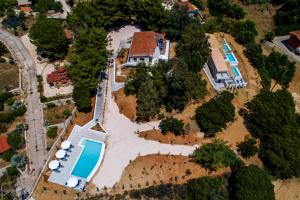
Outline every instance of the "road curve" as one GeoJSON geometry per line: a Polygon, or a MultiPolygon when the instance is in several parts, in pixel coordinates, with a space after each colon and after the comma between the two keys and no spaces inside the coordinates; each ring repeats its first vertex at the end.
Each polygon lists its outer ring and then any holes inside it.
{"type": "Polygon", "coordinates": [[[0,28],[0,40],[5,43],[8,48],[21,69],[22,75],[22,89],[24,90],[26,97],[25,101],[27,105],[26,120],[28,125],[28,129],[26,137],[26,143],[27,153],[29,160],[29,178],[27,188],[33,185],[39,174],[47,158],[46,141],[43,126],[43,112],[42,107],[39,101],[39,94],[37,89],[36,66],[32,57],[29,52],[20,39],[0,28]]]}

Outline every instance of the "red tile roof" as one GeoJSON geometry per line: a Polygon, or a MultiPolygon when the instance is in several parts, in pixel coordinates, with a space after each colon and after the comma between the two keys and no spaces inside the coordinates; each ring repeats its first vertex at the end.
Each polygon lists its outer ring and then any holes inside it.
{"type": "Polygon", "coordinates": [[[65,67],[59,67],[57,70],[47,75],[47,82],[48,84],[52,84],[56,82],[67,83],[69,81],[69,77],[68,74],[64,68],[65,67]]]}
{"type": "Polygon", "coordinates": [[[195,10],[198,10],[198,8],[194,5],[188,1],[180,1],[176,3],[180,6],[186,6],[189,12],[191,12],[195,10]]]}
{"type": "Polygon", "coordinates": [[[288,43],[291,47],[295,49],[299,47],[300,47],[300,30],[296,30],[298,31],[293,31],[289,33],[291,36],[288,41],[288,43]]]}
{"type": "Polygon", "coordinates": [[[0,138],[0,153],[2,153],[10,149],[11,147],[7,142],[7,136],[3,135],[1,135],[0,138]]]}
{"type": "Polygon", "coordinates": [[[23,6],[19,9],[25,13],[29,13],[32,12],[32,8],[27,6],[23,7],[23,6]]]}
{"type": "Polygon", "coordinates": [[[158,44],[157,44],[159,39],[163,39],[164,42],[165,40],[165,34],[157,33],[156,33],[152,31],[147,31],[143,32],[135,32],[132,41],[130,51],[130,53],[129,53],[131,57],[150,56],[154,56],[153,55],[158,44]]]}
{"type": "Polygon", "coordinates": [[[73,38],[73,32],[70,30],[66,29],[64,30],[65,34],[65,38],[69,40],[72,40],[73,38]]]}

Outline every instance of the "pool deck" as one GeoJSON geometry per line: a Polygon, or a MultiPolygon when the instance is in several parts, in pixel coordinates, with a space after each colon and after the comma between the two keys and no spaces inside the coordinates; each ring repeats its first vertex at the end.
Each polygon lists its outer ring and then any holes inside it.
{"type": "MultiPolygon", "coordinates": [[[[71,142],[72,146],[67,152],[67,155],[65,159],[61,159],[59,160],[61,165],[58,169],[59,170],[53,170],[48,180],[48,181],[61,185],[66,186],[66,183],[68,180],[72,175],[71,174],[73,167],[76,163],[77,160],[80,155],[81,152],[84,147],[80,146],[79,143],[83,137],[84,138],[85,138],[97,141],[105,142],[107,135],[107,134],[103,132],[97,131],[90,129],[97,123],[89,123],[82,127],[77,125],[75,125],[68,139],[71,142]]],[[[73,188],[80,191],[82,191],[87,181],[88,180],[78,177],[80,181],[77,187],[73,188]]]]}

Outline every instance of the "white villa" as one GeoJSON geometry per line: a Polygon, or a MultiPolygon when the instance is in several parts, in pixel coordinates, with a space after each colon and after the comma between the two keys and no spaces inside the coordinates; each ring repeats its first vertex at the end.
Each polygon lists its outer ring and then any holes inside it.
{"type": "Polygon", "coordinates": [[[208,60],[207,64],[206,69],[204,68],[205,72],[208,76],[214,87],[217,90],[233,88],[241,88],[246,86],[248,84],[244,80],[238,68],[239,63],[237,59],[231,49],[229,45],[224,39],[221,45],[215,36],[211,34],[207,34],[209,38],[209,42],[211,47],[211,55],[208,60]]]}
{"type": "Polygon", "coordinates": [[[158,33],[151,31],[146,31],[144,32],[135,32],[132,39],[128,58],[127,63],[126,63],[121,66],[136,66],[138,63],[143,62],[150,65],[160,60],[168,60],[169,58],[169,47],[170,43],[169,40],[165,40],[165,34],[158,33]]]}

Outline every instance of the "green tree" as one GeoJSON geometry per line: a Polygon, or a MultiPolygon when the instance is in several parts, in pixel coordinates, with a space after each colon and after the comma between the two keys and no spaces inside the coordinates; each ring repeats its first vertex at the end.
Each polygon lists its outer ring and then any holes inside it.
{"type": "Polygon", "coordinates": [[[289,178],[293,176],[300,177],[300,150],[298,147],[300,146],[299,115],[295,113],[295,104],[292,96],[287,90],[280,90],[273,93],[268,91],[263,90],[250,102],[247,105],[249,112],[245,117],[247,122],[247,127],[252,135],[260,139],[259,150],[259,156],[262,160],[265,166],[271,173],[273,175],[279,178],[289,178]]]}
{"type": "Polygon", "coordinates": [[[233,166],[237,160],[237,157],[235,153],[227,146],[225,142],[217,140],[214,141],[214,142],[206,144],[198,148],[193,152],[192,157],[195,162],[201,165],[205,168],[209,170],[214,171],[220,168],[225,167],[233,166]]]}
{"type": "Polygon", "coordinates": [[[295,71],[295,63],[289,61],[287,56],[274,51],[266,58],[265,64],[266,68],[266,70],[268,70],[270,77],[276,81],[276,83],[274,86],[278,83],[287,88],[289,83],[293,78],[295,71]]]}
{"type": "Polygon", "coordinates": [[[147,121],[159,113],[160,106],[159,101],[159,97],[157,91],[156,92],[154,85],[154,81],[151,79],[149,79],[142,83],[141,84],[137,93],[138,98],[137,103],[137,120],[140,121],[147,121]]]}
{"type": "Polygon", "coordinates": [[[231,187],[232,187],[234,199],[239,200],[275,200],[274,187],[267,173],[260,169],[256,166],[252,165],[248,166],[242,167],[235,172],[233,174],[231,187]]]}
{"type": "Polygon", "coordinates": [[[186,104],[191,100],[196,100],[200,99],[204,97],[206,93],[206,82],[202,80],[198,73],[191,72],[185,64],[181,62],[175,62],[173,66],[173,72],[167,77],[168,93],[166,97],[165,104],[168,111],[174,110],[172,109],[179,110],[183,110],[186,104]]]}
{"type": "Polygon", "coordinates": [[[226,187],[226,181],[224,178],[220,177],[203,177],[195,179],[189,180],[186,186],[185,199],[188,200],[229,200],[229,195],[228,191],[226,187]]]}
{"type": "Polygon", "coordinates": [[[208,43],[208,39],[203,28],[199,24],[193,23],[188,25],[187,25],[181,35],[181,37],[176,48],[176,53],[179,59],[180,59],[185,62],[190,70],[196,72],[200,71],[200,70],[207,61],[210,54],[209,44],[208,43]]]}
{"type": "Polygon", "coordinates": [[[0,41],[0,56],[1,56],[8,52],[8,51],[5,45],[0,41]]]}
{"type": "Polygon", "coordinates": [[[61,58],[65,55],[67,48],[67,42],[65,38],[65,36],[62,25],[61,24],[58,20],[54,19],[47,18],[44,16],[40,16],[36,22],[31,28],[29,34],[30,37],[33,42],[38,48],[42,49],[45,54],[51,59],[61,58]]]}
{"type": "Polygon", "coordinates": [[[79,86],[75,85],[73,93],[73,97],[78,111],[85,112],[89,112],[91,109],[91,105],[90,94],[89,90],[81,86],[79,86]]]}
{"type": "Polygon", "coordinates": [[[246,138],[245,140],[237,145],[238,149],[238,153],[239,151],[240,153],[244,158],[248,158],[255,155],[256,154],[258,150],[256,146],[257,143],[255,139],[253,138],[246,138]]]}
{"type": "Polygon", "coordinates": [[[207,4],[210,12],[212,15],[220,17],[224,17],[225,16],[237,19],[241,19],[244,18],[245,14],[246,14],[242,8],[236,4],[231,4],[229,0],[208,0],[207,4]]]}
{"type": "Polygon", "coordinates": [[[171,132],[175,134],[175,135],[179,135],[184,134],[184,123],[182,121],[172,117],[170,118],[167,117],[160,122],[159,127],[164,135],[165,133],[170,132],[171,132]]]}
{"type": "Polygon", "coordinates": [[[75,83],[75,85],[82,87],[89,91],[95,91],[96,88],[99,81],[99,77],[100,71],[103,71],[106,67],[107,60],[109,53],[106,48],[107,44],[107,34],[105,30],[101,28],[91,28],[93,29],[84,30],[80,31],[76,37],[75,42],[75,48],[70,51],[68,57],[69,62],[70,61],[71,65],[67,67],[68,71],[70,74],[72,79],[75,83]]]}
{"type": "Polygon", "coordinates": [[[234,27],[232,33],[234,35],[238,42],[239,42],[242,44],[246,44],[254,41],[256,34],[257,36],[257,31],[255,25],[255,23],[249,20],[245,20],[247,21],[237,21],[234,25],[234,27]]]}
{"type": "Polygon", "coordinates": [[[230,93],[226,91],[222,93],[217,97],[204,104],[196,109],[196,121],[201,130],[205,133],[205,137],[211,137],[215,136],[215,133],[225,128],[227,123],[233,121],[234,119],[235,113],[235,109],[232,103],[231,102],[233,98],[233,94],[230,93]]]}
{"type": "Polygon", "coordinates": [[[8,138],[7,140],[8,144],[12,146],[14,150],[15,150],[23,146],[25,142],[24,139],[23,135],[21,133],[17,132],[13,132],[9,134],[8,133],[8,138]]]}

